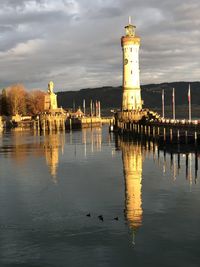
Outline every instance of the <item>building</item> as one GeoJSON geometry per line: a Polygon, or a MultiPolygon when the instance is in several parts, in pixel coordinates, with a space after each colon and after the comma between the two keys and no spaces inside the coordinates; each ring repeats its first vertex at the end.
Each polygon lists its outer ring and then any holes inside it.
{"type": "Polygon", "coordinates": [[[123,82],[122,111],[142,110],[142,105],[140,83],[139,57],[140,37],[136,36],[135,31],[136,27],[131,23],[131,19],[129,16],[129,24],[125,27],[125,31],[126,35],[121,38],[121,43],[123,54],[123,82]]]}

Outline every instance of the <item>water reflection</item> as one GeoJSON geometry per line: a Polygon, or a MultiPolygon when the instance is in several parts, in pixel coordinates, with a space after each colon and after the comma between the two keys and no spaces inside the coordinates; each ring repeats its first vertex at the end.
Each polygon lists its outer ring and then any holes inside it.
{"type": "Polygon", "coordinates": [[[161,157],[163,153],[163,162],[160,163],[163,164],[163,173],[165,173],[168,166],[167,159],[167,154],[170,158],[170,168],[172,175],[172,179],[175,181],[180,174],[183,170],[185,167],[185,176],[186,180],[188,180],[189,184],[192,184],[193,182],[197,183],[198,167],[198,161],[199,153],[195,147],[191,146],[186,147],[182,147],[182,149],[178,146],[175,151],[174,147],[169,148],[159,148],[159,145],[157,148],[159,152],[159,156],[161,153],[161,157]]]}
{"type": "Polygon", "coordinates": [[[133,239],[132,241],[135,245],[135,233],[136,229],[142,225],[142,216],[143,212],[142,205],[142,159],[143,161],[142,152],[142,147],[140,143],[125,142],[121,139],[117,139],[117,147],[121,149],[122,153],[123,167],[124,172],[125,188],[125,215],[127,220],[130,227],[133,231],[133,239]]]}
{"type": "MultiPolygon", "coordinates": [[[[52,133],[40,135],[38,132],[34,132],[33,137],[30,132],[20,131],[13,131],[8,133],[4,134],[4,138],[1,139],[0,148],[0,153],[5,157],[9,157],[13,159],[16,163],[21,165],[25,164],[27,158],[30,156],[45,158],[53,182],[56,183],[58,182],[57,175],[60,157],[64,154],[65,145],[73,145],[78,146],[77,141],[74,137],[73,132],[67,133],[62,132],[56,133],[52,133]]],[[[101,152],[102,146],[102,128],[87,128],[78,133],[82,134],[81,135],[81,147],[77,147],[79,154],[84,146],[84,157],[87,158],[88,153],[101,152]]]]}
{"type": "Polygon", "coordinates": [[[200,153],[199,148],[194,146],[186,145],[172,145],[162,146],[158,144],[151,141],[142,141],[140,140],[115,137],[117,141],[116,142],[117,149],[121,148],[123,155],[125,150],[130,150],[130,154],[133,153],[140,155],[142,155],[143,161],[147,158],[148,159],[152,158],[155,164],[162,168],[163,174],[170,170],[172,179],[175,181],[179,175],[181,171],[185,168],[185,175],[186,179],[192,184],[193,181],[197,182],[198,170],[198,160],[200,153]],[[134,149],[130,149],[131,146],[134,146],[134,149]],[[137,148],[140,147],[140,149],[137,148]]]}
{"type": "Polygon", "coordinates": [[[84,146],[84,153],[85,157],[87,157],[87,153],[88,149],[93,153],[94,151],[101,152],[102,146],[102,129],[101,127],[98,127],[94,128],[83,128],[82,131],[82,143],[84,146]]]}
{"type": "MultiPolygon", "coordinates": [[[[11,157],[19,164],[24,164],[28,156],[45,157],[47,166],[49,167],[50,173],[55,183],[59,164],[59,159],[64,152],[65,143],[77,146],[76,149],[79,149],[78,153],[84,153],[84,157],[87,158],[89,154],[99,152],[102,150],[102,128],[86,128],[79,132],[79,136],[81,137],[81,146],[78,146],[77,141],[73,136],[77,136],[73,132],[67,133],[52,133],[48,135],[42,136],[36,133],[32,137],[29,132],[15,131],[1,138],[0,149],[0,154],[2,154],[6,157],[11,157]]],[[[122,149],[124,169],[124,174],[128,177],[133,177],[129,179],[125,177],[126,183],[128,186],[130,180],[137,176],[137,180],[141,182],[142,176],[142,160],[153,158],[155,164],[162,168],[163,174],[170,170],[172,179],[175,181],[182,171],[184,170],[186,179],[188,180],[190,184],[197,182],[198,170],[198,160],[200,152],[197,147],[187,145],[168,146],[163,147],[151,141],[143,141],[118,138],[116,142],[117,149],[122,149]]],[[[114,142],[113,135],[108,135],[106,142],[109,145],[114,142]]],[[[114,158],[116,151],[112,149],[111,152],[114,158]]]]}
{"type": "Polygon", "coordinates": [[[57,183],[57,172],[59,161],[59,153],[61,149],[62,154],[64,153],[65,137],[65,135],[63,134],[51,134],[46,136],[45,137],[44,142],[44,146],[46,162],[50,170],[50,173],[54,182],[57,183]]]}
{"type": "Polygon", "coordinates": [[[144,178],[143,175],[143,164],[146,159],[152,160],[157,167],[160,168],[163,173],[163,176],[167,175],[169,177],[176,183],[176,179],[184,173],[184,167],[185,169],[185,176],[186,180],[191,188],[193,181],[197,182],[198,167],[198,163],[199,151],[197,151],[197,148],[188,146],[184,147],[177,146],[168,146],[162,147],[155,143],[150,141],[142,141],[124,138],[115,135],[116,149],[122,151],[122,157],[124,174],[125,186],[125,212],[126,218],[130,227],[133,231],[133,244],[135,244],[135,233],[138,228],[142,225],[143,210],[142,205],[142,182],[144,178]]]}
{"type": "Polygon", "coordinates": [[[60,152],[64,153],[65,137],[64,133],[53,134],[43,136],[36,134],[32,137],[29,132],[15,131],[10,132],[12,133],[7,133],[7,138],[4,138],[0,151],[5,157],[9,157],[13,159],[16,163],[21,165],[25,164],[26,159],[30,156],[39,157],[45,157],[46,161],[48,167],[53,180],[53,182],[57,183],[57,171],[59,160],[59,156],[60,152]]]}
{"type": "Polygon", "coordinates": [[[1,246],[1,266],[40,266],[42,261],[44,266],[94,266],[97,261],[103,266],[131,266],[134,262],[136,266],[147,266],[151,257],[152,265],[162,265],[164,261],[166,267],[181,264],[185,266],[195,265],[194,259],[198,259],[199,235],[199,227],[198,212],[200,186],[194,183],[198,170],[198,158],[199,152],[191,149],[160,147],[156,143],[134,140],[116,139],[116,149],[114,135],[109,135],[107,128],[101,129],[87,129],[70,133],[42,136],[28,132],[6,133],[0,141],[1,182],[0,191],[1,214],[0,218],[1,246]],[[105,217],[103,222],[97,218],[101,214],[105,217]],[[133,250],[130,245],[131,241],[136,245],[133,250]],[[53,176],[57,182],[56,186],[52,181],[53,176]],[[123,211],[125,207],[125,222],[123,211]],[[92,217],[86,217],[89,212],[92,217]],[[113,220],[117,216],[118,220],[113,220]]]}
{"type": "Polygon", "coordinates": [[[120,142],[120,147],[122,151],[123,166],[124,170],[125,188],[125,206],[126,216],[130,226],[131,227],[135,229],[142,225],[142,212],[143,214],[142,207],[142,150],[141,145],[136,143],[132,143],[120,142]]]}

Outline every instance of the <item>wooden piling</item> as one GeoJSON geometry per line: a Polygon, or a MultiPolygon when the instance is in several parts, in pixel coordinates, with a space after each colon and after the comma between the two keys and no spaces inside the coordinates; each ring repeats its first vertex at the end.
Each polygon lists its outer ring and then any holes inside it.
{"type": "Polygon", "coordinates": [[[166,141],[166,128],[164,126],[163,133],[163,137],[165,143],[166,141]]]}
{"type": "Polygon", "coordinates": [[[197,132],[195,130],[194,136],[195,142],[195,146],[197,143],[197,132]]]}
{"type": "Polygon", "coordinates": [[[180,140],[180,133],[178,129],[177,131],[177,141],[179,144],[180,140]]]}
{"type": "Polygon", "coordinates": [[[170,143],[174,142],[173,141],[173,131],[171,127],[170,132],[170,143]]]}

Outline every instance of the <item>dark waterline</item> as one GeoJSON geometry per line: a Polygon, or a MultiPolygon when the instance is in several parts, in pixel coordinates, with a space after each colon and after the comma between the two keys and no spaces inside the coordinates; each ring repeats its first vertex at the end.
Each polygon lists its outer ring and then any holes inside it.
{"type": "Polygon", "coordinates": [[[171,153],[159,151],[157,146],[151,143],[143,144],[137,141],[128,141],[117,139],[108,133],[108,128],[88,129],[71,133],[40,136],[27,132],[14,132],[3,134],[0,138],[0,248],[0,266],[51,266],[55,267],[70,266],[187,266],[200,266],[200,218],[199,213],[200,197],[199,174],[195,168],[198,161],[198,154],[191,151],[176,153],[176,149],[171,153]],[[102,215],[103,220],[97,216],[102,215]]]}

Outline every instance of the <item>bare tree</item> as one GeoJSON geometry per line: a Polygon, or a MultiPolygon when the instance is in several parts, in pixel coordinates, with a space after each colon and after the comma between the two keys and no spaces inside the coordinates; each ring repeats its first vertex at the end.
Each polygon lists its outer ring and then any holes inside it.
{"type": "Polygon", "coordinates": [[[11,115],[22,114],[26,114],[26,94],[27,94],[25,89],[23,85],[21,84],[15,84],[17,85],[13,85],[8,88],[7,89],[8,95],[7,93],[8,97],[9,108],[10,108],[9,112],[11,115]]]}
{"type": "Polygon", "coordinates": [[[45,93],[39,90],[35,90],[27,94],[26,105],[27,103],[27,113],[30,115],[35,115],[43,111],[44,111],[44,99],[45,93]]]}
{"type": "Polygon", "coordinates": [[[9,106],[7,92],[5,88],[3,89],[2,90],[1,99],[0,104],[1,102],[1,114],[4,115],[9,115],[9,106]]]}

